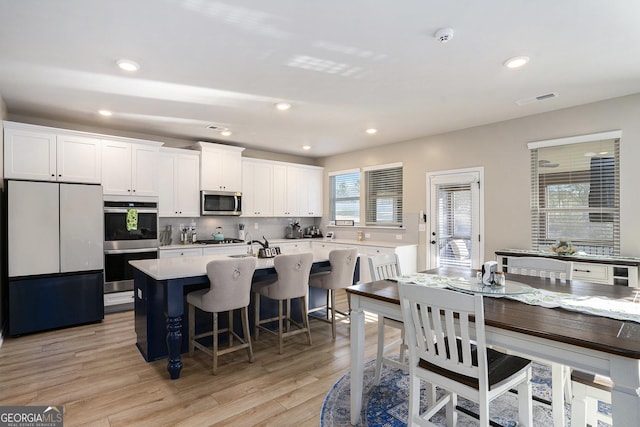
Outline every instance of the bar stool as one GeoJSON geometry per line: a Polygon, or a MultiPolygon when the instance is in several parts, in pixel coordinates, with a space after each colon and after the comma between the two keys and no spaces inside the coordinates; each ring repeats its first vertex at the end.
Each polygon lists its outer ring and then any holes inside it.
{"type": "Polygon", "coordinates": [[[189,322],[189,355],[193,356],[195,347],[212,356],[213,360],[212,374],[217,374],[218,356],[246,348],[251,364],[254,360],[248,323],[248,312],[247,308],[250,302],[250,290],[252,278],[256,267],[256,258],[250,257],[237,259],[231,258],[212,261],[207,264],[207,273],[210,283],[210,288],[192,292],[187,295],[189,322]],[[195,321],[196,307],[202,311],[213,313],[213,331],[195,334],[195,321]],[[233,331],[233,311],[240,308],[242,321],[243,339],[233,331]],[[228,327],[220,330],[218,324],[218,313],[228,311],[228,327]],[[218,338],[220,333],[228,333],[228,348],[219,350],[218,338]],[[197,341],[202,338],[213,336],[213,348],[211,349],[197,341]],[[239,340],[240,344],[233,346],[233,337],[239,340]]]}
{"type": "Polygon", "coordinates": [[[315,312],[319,310],[326,310],[326,317],[310,316],[312,318],[332,324],[332,336],[335,341],[336,335],[336,313],[346,317],[349,315],[336,309],[335,292],[338,289],[343,289],[353,284],[353,278],[358,255],[356,247],[344,249],[336,249],[329,252],[329,259],[331,267],[331,271],[316,273],[310,276],[309,282],[309,286],[327,290],[327,301],[326,305],[310,309],[309,313],[315,312]],[[329,313],[331,313],[331,317],[329,320],[329,313]]]}
{"type": "Polygon", "coordinates": [[[307,315],[307,300],[310,272],[313,261],[313,253],[295,253],[286,255],[279,255],[274,258],[274,264],[277,275],[277,279],[273,281],[255,282],[251,289],[255,297],[255,340],[258,340],[260,329],[278,336],[279,342],[279,353],[282,354],[283,338],[302,333],[307,333],[309,346],[312,342],[307,315]],[[278,316],[260,320],[260,296],[278,301],[278,316]],[[300,298],[302,317],[302,323],[296,321],[291,318],[291,304],[290,299],[300,298]],[[278,330],[274,331],[262,325],[278,320],[278,330]],[[286,301],[286,313],[283,312],[283,301],[286,301]],[[289,331],[291,324],[295,325],[297,329],[289,331]]]}

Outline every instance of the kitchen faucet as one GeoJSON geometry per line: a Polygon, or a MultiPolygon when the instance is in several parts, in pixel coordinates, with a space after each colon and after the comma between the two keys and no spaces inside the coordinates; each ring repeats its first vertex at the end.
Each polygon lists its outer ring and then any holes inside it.
{"type": "Polygon", "coordinates": [[[248,230],[245,234],[245,242],[246,240],[249,247],[247,251],[247,255],[252,256],[254,256],[253,247],[253,242],[251,233],[248,230]]]}

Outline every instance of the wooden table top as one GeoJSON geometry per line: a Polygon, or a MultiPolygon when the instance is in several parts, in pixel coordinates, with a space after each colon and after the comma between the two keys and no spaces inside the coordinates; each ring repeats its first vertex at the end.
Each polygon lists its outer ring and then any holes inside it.
{"type": "MultiPolygon", "coordinates": [[[[557,308],[546,308],[539,306],[530,305],[506,298],[488,297],[484,299],[485,324],[491,326],[552,340],[636,359],[640,359],[640,323],[618,320],[557,308]]],[[[534,277],[509,274],[509,278],[536,288],[584,296],[602,296],[611,298],[633,300],[640,288],[596,284],[578,281],[555,281],[534,277]]],[[[392,303],[399,304],[397,282],[384,280],[351,286],[346,290],[350,294],[354,294],[392,303]]],[[[444,276],[475,277],[475,270],[446,267],[442,267],[425,272],[444,276]]]]}

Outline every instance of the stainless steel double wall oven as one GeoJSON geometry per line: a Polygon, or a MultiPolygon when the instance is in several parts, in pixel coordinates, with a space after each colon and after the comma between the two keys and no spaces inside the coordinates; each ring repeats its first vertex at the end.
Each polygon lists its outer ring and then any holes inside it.
{"type": "Polygon", "coordinates": [[[104,201],[104,241],[105,307],[112,305],[128,305],[133,302],[133,269],[129,263],[130,260],[151,259],[158,259],[158,199],[154,197],[143,197],[133,200],[129,197],[105,196],[104,201]],[[134,224],[127,225],[127,216],[135,218],[134,224]]]}

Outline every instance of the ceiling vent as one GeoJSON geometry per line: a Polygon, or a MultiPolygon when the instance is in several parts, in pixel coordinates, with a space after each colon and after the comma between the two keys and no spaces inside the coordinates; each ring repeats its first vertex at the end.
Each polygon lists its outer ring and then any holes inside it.
{"type": "Polygon", "coordinates": [[[551,99],[557,98],[559,96],[556,92],[552,92],[547,94],[541,95],[534,97],[517,100],[516,103],[517,105],[521,106],[537,102],[544,101],[551,99]]]}

